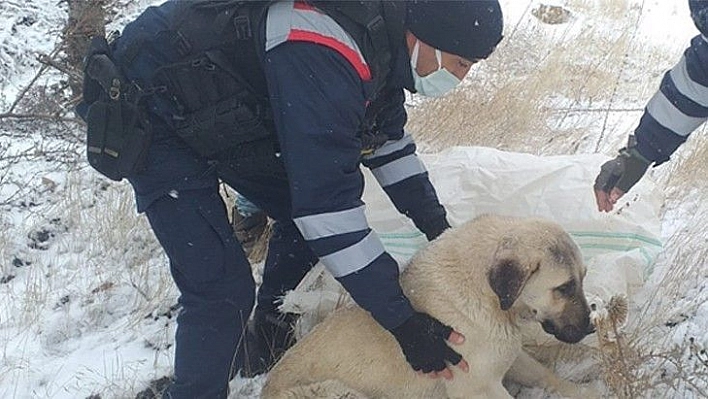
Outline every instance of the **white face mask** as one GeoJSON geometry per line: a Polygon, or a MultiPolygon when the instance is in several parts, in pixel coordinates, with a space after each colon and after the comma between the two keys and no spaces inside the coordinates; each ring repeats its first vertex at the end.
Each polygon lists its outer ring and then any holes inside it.
{"type": "Polygon", "coordinates": [[[420,41],[417,40],[412,52],[411,59],[411,65],[415,88],[419,94],[430,97],[440,97],[456,87],[462,81],[443,67],[441,62],[442,56],[440,50],[435,49],[435,53],[438,63],[438,69],[435,71],[423,77],[418,74],[416,70],[418,59],[420,41]]]}

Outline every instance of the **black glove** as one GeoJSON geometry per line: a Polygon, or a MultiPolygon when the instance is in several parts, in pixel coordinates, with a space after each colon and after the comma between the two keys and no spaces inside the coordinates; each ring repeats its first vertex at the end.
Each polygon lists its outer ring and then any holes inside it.
{"type": "Polygon", "coordinates": [[[443,370],[447,367],[446,362],[455,365],[462,361],[462,356],[447,345],[446,341],[453,329],[443,324],[436,319],[424,313],[416,312],[400,326],[390,330],[398,342],[407,360],[414,370],[426,373],[443,370]]]}
{"type": "Polygon", "coordinates": [[[638,152],[633,136],[630,136],[629,143],[627,147],[621,149],[619,155],[615,158],[603,164],[600,172],[595,180],[594,189],[599,191],[603,191],[608,193],[615,187],[621,190],[625,193],[641,179],[652,162],[647,159],[638,152]]]}
{"type": "Polygon", "coordinates": [[[432,222],[427,223],[424,232],[428,241],[432,241],[435,239],[447,229],[451,227],[446,218],[442,217],[437,219],[432,222]]]}

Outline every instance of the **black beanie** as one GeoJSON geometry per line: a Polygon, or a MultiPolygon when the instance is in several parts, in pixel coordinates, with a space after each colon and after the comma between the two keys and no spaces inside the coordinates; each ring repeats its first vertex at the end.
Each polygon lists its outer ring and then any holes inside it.
{"type": "Polygon", "coordinates": [[[408,0],[406,26],[418,39],[434,48],[469,59],[486,59],[493,51],[502,38],[503,20],[502,12],[498,0],[408,0]]]}
{"type": "Polygon", "coordinates": [[[699,30],[704,36],[708,35],[708,1],[702,0],[689,0],[689,4],[690,12],[692,18],[696,26],[699,30]]]}

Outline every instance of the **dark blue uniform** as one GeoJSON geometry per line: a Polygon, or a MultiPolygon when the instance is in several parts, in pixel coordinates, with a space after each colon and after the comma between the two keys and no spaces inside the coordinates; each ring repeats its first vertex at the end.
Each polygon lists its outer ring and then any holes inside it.
{"type": "MultiPolygon", "coordinates": [[[[319,259],[355,299],[386,328],[395,328],[414,313],[398,283],[398,266],[366,222],[362,197],[364,186],[361,163],[370,168],[399,211],[409,216],[431,240],[448,227],[445,210],[439,202],[425,170],[415,154],[416,147],[411,137],[403,132],[406,119],[403,88],[413,86],[407,51],[403,43],[388,81],[386,95],[378,99],[386,104],[376,118],[376,125],[389,139],[373,153],[362,156],[361,130],[372,89],[367,67],[353,41],[349,41],[333,20],[316,10],[284,2],[272,6],[267,21],[264,66],[278,147],[277,153],[267,144],[258,148],[230,150],[210,160],[197,154],[176,135],[169,124],[170,113],[158,97],[149,101],[154,131],[146,171],[128,179],[135,189],[138,211],[145,212],[156,235],[170,259],[171,272],[180,291],[181,311],[176,335],[175,382],[169,391],[173,398],[225,397],[230,370],[242,367],[245,355],[238,349],[244,326],[254,306],[255,287],[248,261],[233,235],[219,191],[219,181],[224,181],[255,203],[276,221],[258,297],[258,308],[275,309],[279,296],[293,288],[319,259]],[[279,20],[305,20],[312,30],[305,32],[296,26],[285,26],[279,20]]],[[[115,53],[120,63],[121,53],[135,37],[165,22],[171,7],[169,3],[158,8],[152,7],[125,28],[115,53]]],[[[145,81],[152,71],[143,71],[139,57],[124,71],[128,78],[145,81]]]]}
{"type": "Polygon", "coordinates": [[[684,143],[691,133],[708,118],[708,0],[690,0],[689,4],[694,21],[701,34],[693,38],[680,61],[669,71],[665,74],[658,91],[647,104],[645,111],[635,132],[638,150],[645,158],[658,164],[666,162],[679,146],[684,143]]]}

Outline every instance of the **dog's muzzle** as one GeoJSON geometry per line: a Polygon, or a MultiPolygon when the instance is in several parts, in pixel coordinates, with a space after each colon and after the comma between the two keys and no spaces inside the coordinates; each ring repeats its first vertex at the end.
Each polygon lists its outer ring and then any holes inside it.
{"type": "Polygon", "coordinates": [[[566,343],[576,343],[582,340],[587,335],[594,332],[591,322],[584,328],[580,328],[574,325],[566,325],[559,330],[551,320],[544,320],[541,324],[543,329],[545,332],[554,336],[559,340],[566,343]]]}

